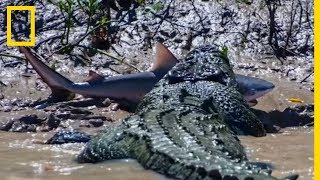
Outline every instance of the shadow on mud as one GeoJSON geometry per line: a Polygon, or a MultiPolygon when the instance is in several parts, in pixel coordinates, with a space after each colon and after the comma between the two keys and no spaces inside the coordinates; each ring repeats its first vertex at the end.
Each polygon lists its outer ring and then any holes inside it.
{"type": "Polygon", "coordinates": [[[274,133],[278,132],[282,128],[290,127],[305,126],[313,126],[314,122],[314,104],[305,104],[303,105],[298,105],[291,107],[289,107],[282,111],[277,110],[273,110],[269,112],[261,111],[263,110],[252,109],[254,112],[260,119],[263,123],[268,133],[274,133]]]}
{"type": "MultiPolygon", "coordinates": [[[[8,119],[3,117],[0,122],[0,130],[4,131],[19,132],[45,132],[53,130],[59,127],[63,129],[67,128],[77,130],[83,130],[87,128],[99,129],[111,124],[116,120],[109,117],[105,117],[105,114],[101,114],[101,112],[109,112],[117,114],[117,111],[126,112],[126,109],[124,109],[120,106],[107,99],[98,99],[84,98],[86,99],[81,99],[55,103],[46,105],[39,101],[13,102],[7,103],[11,107],[9,112],[15,112],[23,110],[27,111],[24,113],[19,113],[8,119]],[[41,108],[36,111],[35,107],[41,108]],[[21,109],[15,109],[17,108],[23,108],[21,109]]],[[[254,113],[258,116],[265,126],[268,133],[277,133],[280,129],[288,127],[307,126],[313,126],[314,120],[314,104],[303,104],[289,107],[282,111],[274,110],[267,112],[256,109],[252,109],[254,113]]]]}

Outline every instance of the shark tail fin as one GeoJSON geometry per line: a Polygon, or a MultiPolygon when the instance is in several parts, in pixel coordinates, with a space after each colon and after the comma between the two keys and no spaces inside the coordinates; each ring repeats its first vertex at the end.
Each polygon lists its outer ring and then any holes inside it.
{"type": "Polygon", "coordinates": [[[172,54],[168,48],[161,43],[157,41],[156,46],[156,58],[154,63],[151,69],[151,73],[152,71],[156,76],[159,81],[163,76],[167,74],[170,69],[174,66],[175,66],[178,61],[178,59],[172,54]]]}
{"type": "Polygon", "coordinates": [[[24,54],[28,62],[33,66],[34,70],[38,73],[41,78],[50,88],[52,92],[52,93],[48,99],[48,101],[52,102],[56,102],[65,100],[69,100],[73,98],[74,98],[74,94],[70,91],[67,89],[72,86],[72,82],[71,81],[55,71],[45,64],[39,59],[34,55],[28,47],[20,46],[19,47],[19,51],[24,54]]]}

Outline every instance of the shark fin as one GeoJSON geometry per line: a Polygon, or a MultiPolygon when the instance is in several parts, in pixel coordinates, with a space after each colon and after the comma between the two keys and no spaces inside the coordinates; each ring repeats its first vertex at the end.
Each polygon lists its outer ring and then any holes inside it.
{"type": "Polygon", "coordinates": [[[99,81],[100,80],[104,78],[104,76],[97,73],[97,72],[90,70],[89,71],[88,77],[84,80],[87,82],[99,81]]]}
{"type": "Polygon", "coordinates": [[[156,58],[154,63],[151,69],[151,72],[155,73],[157,79],[161,79],[178,61],[178,59],[169,51],[167,47],[165,47],[162,43],[158,42],[156,44],[156,58]]]}
{"type": "MultiPolygon", "coordinates": [[[[32,65],[35,70],[39,75],[44,82],[49,86],[52,92],[50,96],[47,101],[50,102],[57,102],[65,100],[69,100],[73,98],[74,94],[69,91],[68,88],[72,85],[71,81],[55,71],[48,66],[39,59],[31,52],[30,48],[22,46],[19,46],[19,51],[24,54],[28,62],[32,65]]],[[[17,42],[17,40],[19,39],[15,38],[17,42]]]]}

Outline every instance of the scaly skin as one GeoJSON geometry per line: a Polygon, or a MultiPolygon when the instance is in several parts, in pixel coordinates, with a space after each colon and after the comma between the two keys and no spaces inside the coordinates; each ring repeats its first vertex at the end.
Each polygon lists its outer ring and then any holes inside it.
{"type": "Polygon", "coordinates": [[[122,124],[114,128],[110,128],[89,142],[86,148],[78,157],[78,162],[98,162],[113,159],[134,158],[148,169],[152,169],[169,177],[180,179],[233,179],[276,179],[262,170],[247,163],[245,152],[236,134],[245,134],[257,136],[266,135],[262,124],[249,109],[238,90],[233,73],[227,59],[223,58],[215,47],[205,46],[194,50],[181,62],[174,67],[141,102],[134,115],[124,120],[122,124]]]}

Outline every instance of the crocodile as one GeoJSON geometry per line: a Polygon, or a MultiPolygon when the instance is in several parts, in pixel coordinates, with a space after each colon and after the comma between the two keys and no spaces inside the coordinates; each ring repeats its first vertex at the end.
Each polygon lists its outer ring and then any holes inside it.
{"type": "Polygon", "coordinates": [[[199,47],[188,53],[184,60],[179,62],[169,71],[141,101],[133,115],[125,119],[118,125],[109,128],[89,141],[85,148],[77,157],[78,163],[95,163],[107,160],[131,158],[136,159],[142,166],[175,179],[247,179],[278,179],[270,175],[270,171],[266,171],[262,168],[253,164],[248,161],[244,148],[237,137],[239,135],[265,136],[266,132],[260,120],[252,113],[240,92],[228,60],[218,49],[216,45],[206,45],[199,47]]]}

